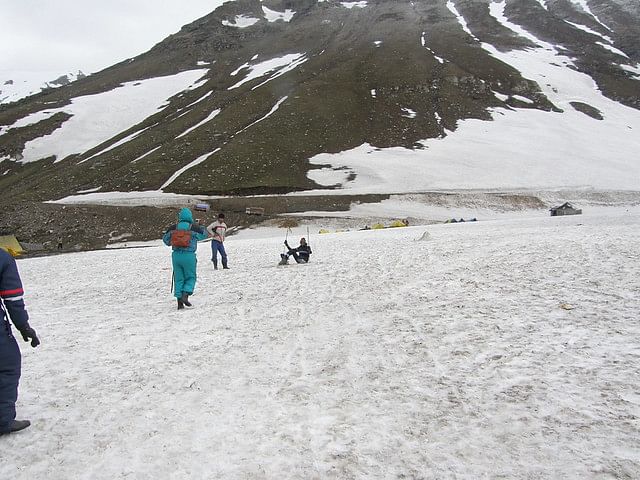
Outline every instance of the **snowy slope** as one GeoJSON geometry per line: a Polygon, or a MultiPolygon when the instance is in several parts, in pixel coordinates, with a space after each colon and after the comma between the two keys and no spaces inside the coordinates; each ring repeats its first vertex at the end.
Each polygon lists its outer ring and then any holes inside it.
{"type": "MultiPolygon", "coordinates": [[[[493,121],[467,120],[459,122],[458,128],[443,138],[423,140],[423,149],[390,148],[380,149],[364,144],[354,149],[333,154],[320,154],[310,159],[311,163],[324,167],[309,172],[309,178],[322,185],[341,184],[344,188],[341,192],[349,194],[415,192],[439,189],[592,187],[599,189],[618,189],[637,190],[640,184],[640,163],[636,158],[640,148],[640,111],[610,100],[602,94],[592,78],[575,70],[574,60],[562,54],[559,48],[541,40],[507,18],[504,12],[505,2],[491,2],[488,7],[495,20],[513,32],[538,46],[534,49],[514,50],[504,53],[487,43],[481,44],[491,55],[520,71],[524,78],[535,80],[547,98],[563,112],[558,113],[527,109],[499,108],[492,112],[493,121]],[[578,111],[571,105],[576,102],[587,103],[601,112],[603,119],[598,120],[578,111]]],[[[475,38],[452,1],[448,5],[465,31],[475,38]]],[[[627,66],[639,72],[638,65],[627,66]]],[[[531,103],[526,97],[520,100],[531,103]]],[[[330,193],[322,190],[316,193],[330,193]]]]}
{"type": "Polygon", "coordinates": [[[182,91],[195,87],[196,83],[208,70],[196,69],[169,76],[147,79],[143,81],[127,83],[108,92],[75,98],[69,106],[37,112],[17,122],[9,128],[35,123],[58,112],[64,112],[71,115],[70,119],[52,133],[26,143],[21,162],[27,163],[52,155],[56,155],[56,161],[60,161],[70,155],[82,153],[137,124],[162,108],[168,98],[182,91]]]}
{"type": "MultiPolygon", "coordinates": [[[[638,92],[640,65],[633,49],[635,9],[617,10],[621,1],[608,0],[597,9],[583,0],[550,3],[542,0],[487,1],[485,7],[449,0],[430,2],[310,2],[296,10],[286,3],[216,2],[217,10],[166,39],[149,52],[90,78],[93,93],[119,83],[126,86],[93,95],[80,95],[73,85],[66,90],[70,103],[58,101],[56,110],[37,103],[21,110],[6,108],[0,129],[0,171],[8,185],[25,164],[54,156],[59,163],[66,155],[83,154],[77,165],[66,161],[54,167],[58,176],[29,165],[41,184],[38,194],[45,201],[73,196],[80,191],[100,192],[100,200],[111,193],[145,191],[203,195],[236,192],[294,192],[298,194],[384,194],[458,190],[590,189],[637,191],[640,184],[638,92]],[[132,88],[139,79],[165,62],[170,70],[208,66],[209,71],[195,91],[166,101],[179,87],[151,99],[132,88]],[[61,111],[74,114],[54,131],[55,122],[35,123],[61,111]],[[142,108],[130,101],[130,93],[145,100],[142,108]],[[61,186],[58,178],[73,179],[61,186]],[[153,114],[155,118],[136,128],[153,114]]],[[[24,193],[19,185],[12,185],[18,195],[24,193]]]]}
{"type": "Polygon", "coordinates": [[[18,412],[34,425],[20,434],[1,438],[0,478],[152,479],[159,478],[281,479],[368,478],[587,478],[640,478],[640,395],[639,257],[640,211],[637,207],[564,218],[542,217],[310,236],[314,253],[310,265],[274,267],[284,235],[265,238],[228,238],[231,271],[212,271],[207,243],[199,248],[199,281],[192,311],[177,312],[170,294],[170,252],[164,247],[102,251],[20,260],[32,323],[44,341],[36,351],[25,346],[18,412]]]}
{"type": "Polygon", "coordinates": [[[72,82],[83,76],[82,72],[78,72],[44,71],[33,72],[31,71],[0,71],[0,74],[7,78],[0,77],[0,104],[14,102],[31,95],[38,93],[44,89],[51,88],[56,88],[67,82],[72,82]],[[64,83],[55,82],[59,80],[64,83]]]}

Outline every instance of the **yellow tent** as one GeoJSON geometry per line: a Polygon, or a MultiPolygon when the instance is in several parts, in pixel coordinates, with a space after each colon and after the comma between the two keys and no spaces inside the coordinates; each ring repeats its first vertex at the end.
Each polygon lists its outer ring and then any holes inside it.
{"type": "Polygon", "coordinates": [[[330,233],[330,231],[326,229],[325,230],[324,228],[319,230],[319,234],[325,234],[330,233]]]}
{"type": "Polygon", "coordinates": [[[407,226],[403,221],[399,220],[396,220],[390,224],[390,227],[394,228],[399,227],[403,227],[407,226]]]}
{"type": "Polygon", "coordinates": [[[14,235],[5,235],[0,237],[0,248],[1,248],[9,252],[14,257],[24,253],[24,251],[22,247],[14,235]]]}
{"type": "Polygon", "coordinates": [[[376,223],[370,228],[375,229],[383,229],[385,228],[383,224],[379,223],[376,223]]]}

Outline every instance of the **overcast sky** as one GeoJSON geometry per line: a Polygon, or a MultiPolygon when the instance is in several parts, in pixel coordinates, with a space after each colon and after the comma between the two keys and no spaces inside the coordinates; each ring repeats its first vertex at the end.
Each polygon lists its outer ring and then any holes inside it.
{"type": "Polygon", "coordinates": [[[227,0],[10,0],[0,0],[0,72],[74,72],[81,69],[84,73],[93,73],[125,59],[144,52],[169,35],[176,32],[184,25],[209,13],[227,0]]]}

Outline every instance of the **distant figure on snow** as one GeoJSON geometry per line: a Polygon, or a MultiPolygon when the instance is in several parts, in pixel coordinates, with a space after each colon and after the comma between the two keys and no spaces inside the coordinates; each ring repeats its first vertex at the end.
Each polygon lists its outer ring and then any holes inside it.
{"type": "Polygon", "coordinates": [[[224,242],[227,230],[227,226],[224,221],[225,215],[220,213],[216,221],[210,224],[206,229],[213,238],[211,243],[212,255],[212,261],[215,269],[218,270],[217,257],[217,253],[220,252],[223,269],[228,269],[227,256],[224,246],[224,242]]]}
{"type": "Polygon", "coordinates": [[[300,240],[300,244],[297,248],[293,249],[288,244],[287,240],[283,241],[288,250],[287,254],[281,254],[281,260],[280,264],[287,264],[290,256],[294,256],[293,257],[297,263],[308,263],[310,255],[312,252],[310,247],[307,243],[305,238],[303,236],[300,240]]]}
{"type": "Polygon", "coordinates": [[[21,354],[17,343],[12,333],[9,318],[20,333],[25,341],[31,341],[31,346],[35,348],[40,344],[39,340],[34,329],[29,325],[28,316],[23,299],[23,288],[16,263],[12,256],[4,250],[0,249],[0,391],[0,435],[11,433],[27,428],[30,424],[30,420],[15,420],[16,414],[15,406],[18,394],[18,386],[21,373],[21,354]]]}
{"type": "Polygon", "coordinates": [[[170,226],[163,235],[163,242],[168,246],[172,246],[172,259],[174,286],[174,295],[177,299],[178,310],[192,306],[188,297],[194,293],[197,275],[197,258],[195,253],[197,249],[197,241],[206,239],[208,235],[204,227],[198,225],[194,225],[191,211],[187,208],[183,208],[179,213],[178,218],[179,222],[175,225],[170,226]]]}

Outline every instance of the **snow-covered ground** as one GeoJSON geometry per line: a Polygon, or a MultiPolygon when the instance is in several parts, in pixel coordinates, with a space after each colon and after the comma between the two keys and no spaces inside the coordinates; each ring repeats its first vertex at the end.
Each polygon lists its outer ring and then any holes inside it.
{"type": "MultiPolygon", "coordinates": [[[[385,230],[311,236],[312,263],[302,266],[276,267],[285,232],[265,238],[228,238],[231,271],[212,270],[207,243],[199,247],[199,278],[193,310],[178,312],[170,293],[170,249],[161,246],[60,255],[19,261],[32,321],[43,342],[36,351],[23,344],[23,370],[18,407],[19,416],[34,422],[26,431],[0,438],[0,478],[26,479],[203,478],[237,479],[538,478],[640,478],[640,250],[640,212],[610,208],[571,217],[520,217],[461,224],[420,226],[385,230]]],[[[307,232],[295,229],[289,238],[295,240],[307,232]]]]}

